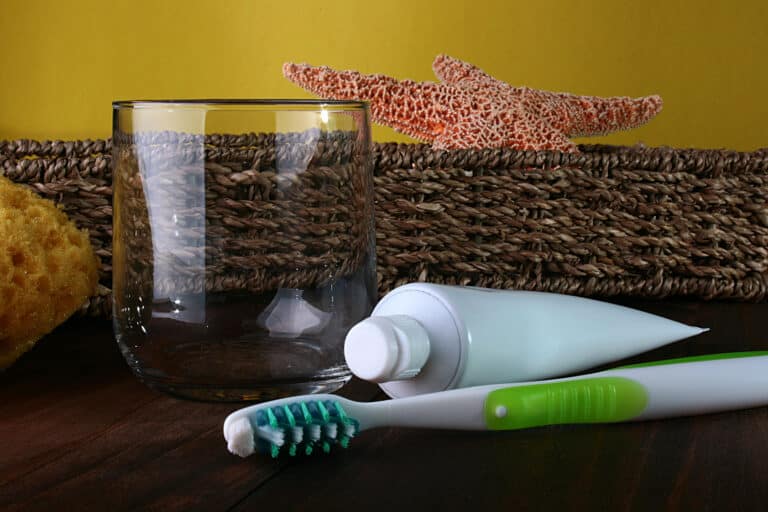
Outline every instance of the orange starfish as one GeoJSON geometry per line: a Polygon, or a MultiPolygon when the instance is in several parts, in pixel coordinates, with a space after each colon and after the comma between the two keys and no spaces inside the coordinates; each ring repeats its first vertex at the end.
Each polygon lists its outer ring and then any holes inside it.
{"type": "Polygon", "coordinates": [[[366,75],[353,71],[338,71],[330,68],[288,63],[283,66],[284,75],[298,85],[324,98],[369,101],[373,120],[420,140],[432,143],[434,149],[488,148],[509,147],[516,149],[544,149],[577,152],[577,147],[568,137],[598,135],[641,126],[661,111],[662,101],[658,95],[639,98],[618,97],[604,98],[551,92],[511,86],[492,77],[473,65],[445,55],[438,55],[433,64],[433,69],[441,83],[399,80],[383,75],[366,75]]]}

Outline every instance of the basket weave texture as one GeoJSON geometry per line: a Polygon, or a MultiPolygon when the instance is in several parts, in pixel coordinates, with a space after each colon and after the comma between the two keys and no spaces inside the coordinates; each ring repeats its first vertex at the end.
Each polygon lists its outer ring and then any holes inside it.
{"type": "Polygon", "coordinates": [[[368,269],[367,275],[372,278],[374,252],[372,187],[369,143],[353,132],[309,130],[301,133],[265,134],[241,141],[233,136],[209,136],[152,131],[138,135],[119,134],[113,140],[113,166],[114,216],[122,225],[122,239],[114,239],[113,256],[125,262],[124,295],[143,295],[150,300],[186,293],[273,292],[280,288],[314,289],[368,269]],[[146,283],[153,287],[154,299],[145,293],[131,287],[146,283]]]}
{"type": "MultiPolygon", "coordinates": [[[[768,291],[768,150],[747,153],[734,151],[585,145],[577,155],[546,151],[484,150],[433,151],[427,144],[373,144],[378,285],[380,295],[405,282],[417,281],[545,291],[599,297],[620,296],[654,297],[685,296],[703,299],[764,300],[768,291]]],[[[89,314],[104,315],[110,310],[112,239],[111,141],[107,140],[57,141],[0,141],[0,173],[58,203],[80,227],[88,229],[96,254],[101,260],[99,292],[85,309],[89,314]]],[[[260,151],[254,145],[264,138],[253,134],[240,136],[208,136],[205,161],[220,163],[220,173],[236,173],[260,151]],[[227,168],[235,154],[241,163],[238,169],[227,168]]]]}

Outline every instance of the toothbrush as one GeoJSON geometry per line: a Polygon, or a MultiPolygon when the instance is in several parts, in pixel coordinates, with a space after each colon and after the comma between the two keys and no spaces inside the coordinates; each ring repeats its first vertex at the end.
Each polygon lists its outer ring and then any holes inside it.
{"type": "Polygon", "coordinates": [[[272,456],[306,454],[316,450],[329,452],[332,446],[347,447],[351,439],[361,431],[384,426],[474,430],[512,430],[560,424],[623,422],[700,414],[768,405],[768,351],[731,353],[675,359],[620,367],[596,373],[554,380],[474,387],[369,403],[356,402],[331,394],[305,395],[276,400],[236,410],[225,419],[223,430],[229,451],[243,458],[258,450],[272,456]]]}

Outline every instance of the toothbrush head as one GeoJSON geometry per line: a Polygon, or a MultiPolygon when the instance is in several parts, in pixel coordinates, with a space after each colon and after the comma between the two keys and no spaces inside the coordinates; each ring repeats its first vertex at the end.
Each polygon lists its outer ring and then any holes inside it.
{"type": "Polygon", "coordinates": [[[224,432],[229,451],[244,458],[257,451],[269,454],[274,458],[282,454],[293,456],[300,454],[308,455],[317,450],[328,453],[335,444],[346,449],[352,437],[359,431],[359,422],[348,416],[338,401],[332,400],[298,400],[277,405],[258,407],[227,425],[224,432]]]}

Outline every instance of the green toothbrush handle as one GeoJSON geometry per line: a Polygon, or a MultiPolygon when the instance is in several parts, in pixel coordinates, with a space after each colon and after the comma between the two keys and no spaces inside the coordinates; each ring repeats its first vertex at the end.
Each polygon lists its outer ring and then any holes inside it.
{"type": "Polygon", "coordinates": [[[643,412],[648,402],[648,396],[644,387],[633,380],[620,377],[596,377],[501,388],[490,392],[487,396],[484,408],[486,427],[491,430],[510,430],[557,424],[593,423],[617,422],[631,420],[643,412]]]}
{"type": "Polygon", "coordinates": [[[572,423],[605,423],[699,414],[768,405],[768,352],[741,352],[678,359],[621,367],[594,374],[537,383],[502,386],[489,391],[482,406],[486,428],[493,430],[519,429],[539,426],[572,423]]]}

